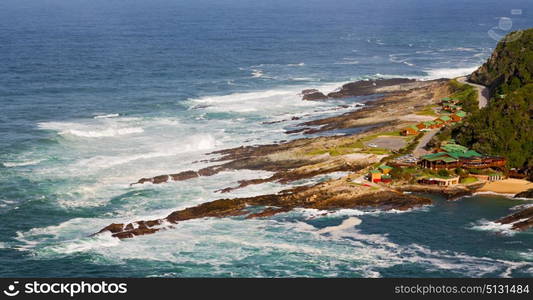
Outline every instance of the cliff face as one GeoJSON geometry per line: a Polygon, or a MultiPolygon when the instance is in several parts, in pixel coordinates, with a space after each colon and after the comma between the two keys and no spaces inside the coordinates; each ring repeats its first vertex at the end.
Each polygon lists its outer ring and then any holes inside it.
{"type": "Polygon", "coordinates": [[[533,83],[533,28],[511,33],[500,41],[492,55],[486,63],[469,76],[470,81],[484,85],[489,87],[493,96],[497,94],[507,94],[516,90],[529,83],[533,83]]]}
{"type": "Polygon", "coordinates": [[[530,170],[530,178],[533,177],[533,119],[533,29],[511,33],[500,42],[489,60],[470,76],[470,80],[490,87],[493,96],[486,107],[466,118],[461,127],[454,129],[453,136],[461,144],[472,148],[481,153],[508,157],[508,166],[530,170]]]}

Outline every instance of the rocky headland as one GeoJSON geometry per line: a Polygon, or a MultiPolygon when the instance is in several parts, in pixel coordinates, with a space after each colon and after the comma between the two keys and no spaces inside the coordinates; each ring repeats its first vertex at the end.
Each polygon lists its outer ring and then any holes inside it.
{"type": "MultiPolygon", "coordinates": [[[[96,234],[109,232],[115,237],[123,239],[152,233],[172,227],[176,223],[192,219],[229,217],[258,218],[268,217],[297,208],[310,208],[328,211],[344,208],[368,208],[388,210],[407,210],[433,203],[424,194],[439,194],[451,200],[474,193],[483,184],[461,185],[450,187],[411,185],[400,182],[392,185],[364,183],[364,177],[371,167],[388,160],[393,150],[368,148],[362,141],[371,137],[378,137],[385,132],[398,131],[406,126],[415,124],[425,117],[418,112],[434,107],[442,98],[451,96],[449,81],[445,79],[425,81],[406,79],[384,79],[347,83],[335,92],[326,95],[315,89],[303,90],[303,100],[324,101],[331,98],[341,98],[363,96],[373,96],[362,106],[341,115],[299,123],[298,130],[286,133],[299,132],[303,134],[326,133],[326,136],[302,138],[274,144],[240,147],[209,153],[217,157],[210,160],[211,166],[204,168],[141,178],[131,185],[148,184],[170,184],[174,181],[182,181],[204,176],[211,176],[221,172],[235,170],[261,170],[273,172],[270,177],[245,180],[217,191],[222,194],[250,185],[268,182],[286,183],[340,171],[347,172],[346,176],[312,185],[299,186],[273,194],[242,198],[225,198],[176,211],[161,219],[144,220],[128,223],[115,223],[105,227],[96,234]],[[337,129],[354,129],[351,134],[327,136],[328,132],[334,133],[337,129]]],[[[396,137],[404,140],[405,148],[416,146],[418,140],[405,137],[396,137]]],[[[531,218],[526,225],[516,225],[520,230],[531,225],[531,218]]],[[[523,215],[512,215],[509,220],[522,219],[523,215]]],[[[505,217],[502,222],[508,221],[505,217]]]]}

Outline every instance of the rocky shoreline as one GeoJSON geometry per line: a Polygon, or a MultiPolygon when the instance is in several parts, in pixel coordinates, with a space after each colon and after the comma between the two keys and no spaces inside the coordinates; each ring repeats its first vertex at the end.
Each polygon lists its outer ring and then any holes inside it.
{"type": "Polygon", "coordinates": [[[280,192],[276,194],[262,195],[253,197],[217,200],[181,210],[176,211],[164,218],[146,221],[141,221],[125,224],[112,224],[102,229],[97,233],[109,232],[115,237],[123,239],[140,235],[151,234],[163,229],[171,228],[172,224],[187,220],[210,217],[221,218],[221,217],[242,216],[249,218],[269,217],[279,213],[287,212],[295,208],[312,208],[326,211],[344,208],[377,208],[385,210],[407,210],[432,203],[430,199],[419,196],[406,194],[390,189],[374,189],[361,185],[352,184],[349,177],[329,181],[310,186],[301,186],[280,192]],[[260,212],[252,212],[249,208],[260,208],[260,212]]]}
{"type": "MultiPolygon", "coordinates": [[[[228,217],[262,218],[289,211],[296,208],[312,208],[326,211],[344,208],[369,208],[407,210],[426,205],[430,205],[433,201],[419,194],[439,194],[451,200],[474,193],[482,184],[443,187],[414,185],[399,185],[391,186],[362,184],[360,180],[372,165],[379,163],[389,155],[375,152],[361,144],[361,139],[388,131],[396,131],[421,117],[415,113],[435,104],[442,98],[450,95],[448,80],[417,81],[410,79],[386,79],[381,80],[363,81],[346,84],[336,92],[325,95],[316,90],[303,90],[304,100],[323,100],[376,94],[376,99],[367,102],[363,108],[332,117],[300,123],[299,133],[308,134],[350,128],[361,129],[358,133],[341,136],[327,136],[303,138],[281,143],[233,148],[210,153],[219,156],[209,161],[214,165],[202,169],[142,178],[133,184],[162,184],[214,175],[221,172],[235,170],[261,170],[273,172],[271,177],[240,181],[237,185],[221,189],[218,193],[226,193],[250,185],[268,182],[286,183],[340,171],[349,172],[348,176],[323,182],[309,186],[300,186],[272,194],[243,198],[221,199],[176,211],[161,219],[111,224],[95,234],[110,232],[112,236],[122,239],[153,233],[166,229],[179,222],[193,219],[213,217],[217,218],[228,217]]],[[[532,227],[532,218],[525,224],[516,226],[520,229],[532,227]]],[[[508,223],[524,215],[512,216],[501,220],[508,223]]]]}

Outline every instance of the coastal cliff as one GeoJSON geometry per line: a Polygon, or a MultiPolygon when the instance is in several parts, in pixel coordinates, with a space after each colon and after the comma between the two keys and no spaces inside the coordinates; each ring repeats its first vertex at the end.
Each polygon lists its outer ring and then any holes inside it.
{"type": "Polygon", "coordinates": [[[527,29],[511,33],[502,39],[498,44],[492,55],[485,64],[482,65],[479,69],[472,73],[469,79],[473,82],[484,85],[489,87],[493,95],[498,94],[506,94],[514,91],[530,83],[533,83],[533,29],[527,29]]]}
{"type": "Polygon", "coordinates": [[[489,86],[492,92],[492,97],[487,106],[479,111],[474,112],[466,118],[463,125],[456,128],[452,134],[458,143],[471,148],[479,152],[507,157],[507,167],[522,169],[532,181],[533,155],[533,120],[533,29],[510,33],[500,42],[487,62],[470,76],[470,81],[489,86]]]}

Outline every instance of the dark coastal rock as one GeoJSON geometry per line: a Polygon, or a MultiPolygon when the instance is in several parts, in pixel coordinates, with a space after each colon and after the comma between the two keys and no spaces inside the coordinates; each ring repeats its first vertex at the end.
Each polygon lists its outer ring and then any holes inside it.
{"type": "Polygon", "coordinates": [[[155,233],[162,228],[155,227],[162,224],[162,220],[153,220],[149,221],[141,221],[130,223],[125,225],[121,223],[114,223],[107,226],[95,234],[103,233],[107,231],[111,233],[113,237],[116,237],[122,239],[127,238],[131,238],[136,236],[155,233]]]}
{"type": "Polygon", "coordinates": [[[496,223],[505,224],[512,224],[512,230],[523,231],[533,227],[533,207],[530,207],[500,219],[496,221],[496,223]]]}
{"type": "Polygon", "coordinates": [[[168,175],[159,175],[161,176],[157,176],[153,178],[152,182],[155,184],[163,183],[169,181],[171,177],[168,175]]]}
{"type": "Polygon", "coordinates": [[[448,200],[452,201],[458,199],[462,197],[471,195],[484,185],[484,183],[477,184],[473,184],[468,186],[459,185],[455,186],[447,186],[421,185],[405,185],[397,187],[399,191],[420,193],[437,194],[444,196],[448,200]]]}
{"type": "Polygon", "coordinates": [[[514,196],[514,198],[533,198],[533,189],[529,189],[529,190],[519,193],[514,196]]]}
{"type": "Polygon", "coordinates": [[[310,101],[323,100],[328,99],[328,96],[327,96],[321,92],[315,89],[306,89],[301,92],[303,101],[304,100],[308,100],[310,101]]]}
{"type": "Polygon", "coordinates": [[[159,184],[164,183],[171,181],[182,181],[191,179],[196,178],[200,176],[211,176],[220,172],[225,169],[220,167],[217,166],[213,167],[209,167],[201,169],[197,171],[193,171],[191,170],[178,173],[175,174],[161,175],[150,178],[143,178],[139,179],[136,183],[132,183],[131,185],[138,184],[142,184],[148,182],[155,184],[159,184]]]}
{"type": "Polygon", "coordinates": [[[255,213],[251,214],[246,217],[247,219],[256,218],[260,218],[269,217],[275,215],[279,213],[287,212],[291,210],[291,208],[267,208],[262,211],[257,213],[255,213]]]}
{"type": "Polygon", "coordinates": [[[162,229],[159,225],[163,224],[164,222],[174,224],[179,222],[193,219],[213,217],[217,218],[247,215],[247,218],[268,217],[280,213],[289,211],[295,208],[311,208],[323,210],[331,210],[343,208],[376,208],[386,210],[405,210],[431,204],[431,200],[423,197],[403,194],[392,190],[374,190],[351,184],[345,179],[336,180],[320,183],[313,186],[300,186],[278,193],[245,198],[225,199],[216,200],[173,212],[165,218],[158,220],[134,222],[126,225],[122,224],[112,224],[102,229],[98,233],[109,231],[115,237],[123,239],[141,235],[154,233],[162,229]],[[266,207],[263,211],[250,214],[247,210],[247,206],[266,207]]]}
{"type": "Polygon", "coordinates": [[[413,79],[401,78],[397,78],[395,79],[388,79],[366,80],[348,83],[342,86],[342,87],[339,91],[331,92],[327,96],[331,98],[341,98],[361,96],[370,95],[378,93],[379,89],[392,86],[413,83],[417,81],[413,79]]]}
{"type": "MultiPolygon", "coordinates": [[[[190,179],[195,178],[199,176],[198,172],[192,171],[187,171],[183,172],[175,174],[170,174],[169,176],[175,181],[181,181],[190,179]]],[[[154,183],[156,183],[155,180],[154,183]]],[[[157,178],[156,176],[155,178],[157,178]]]]}

